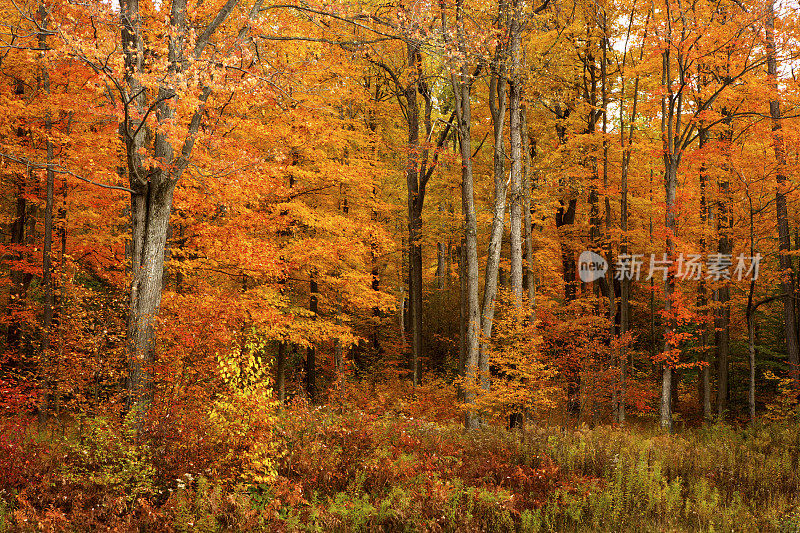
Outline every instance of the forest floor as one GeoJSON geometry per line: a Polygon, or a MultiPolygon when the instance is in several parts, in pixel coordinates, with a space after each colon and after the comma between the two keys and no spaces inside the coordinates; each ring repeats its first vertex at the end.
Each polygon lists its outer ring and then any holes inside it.
{"type": "Polygon", "coordinates": [[[100,418],[85,418],[39,431],[33,418],[5,418],[0,433],[0,531],[450,531],[454,532],[487,531],[800,531],[800,471],[800,429],[796,423],[770,423],[738,428],[723,424],[687,429],[671,436],[639,427],[556,428],[528,427],[523,431],[489,427],[468,433],[455,423],[430,422],[395,413],[378,414],[299,404],[282,409],[271,419],[270,444],[225,450],[217,439],[205,438],[202,426],[182,422],[178,430],[167,433],[151,431],[140,440],[132,439],[125,429],[100,418]],[[266,476],[243,476],[255,464],[265,468],[266,476]]]}

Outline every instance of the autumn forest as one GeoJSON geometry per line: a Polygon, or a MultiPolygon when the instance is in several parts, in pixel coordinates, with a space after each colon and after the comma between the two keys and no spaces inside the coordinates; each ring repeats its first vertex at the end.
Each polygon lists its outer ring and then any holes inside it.
{"type": "Polygon", "coordinates": [[[797,531],[800,526],[800,107],[800,13],[794,3],[771,0],[345,0],[0,0],[0,531],[797,531]]]}

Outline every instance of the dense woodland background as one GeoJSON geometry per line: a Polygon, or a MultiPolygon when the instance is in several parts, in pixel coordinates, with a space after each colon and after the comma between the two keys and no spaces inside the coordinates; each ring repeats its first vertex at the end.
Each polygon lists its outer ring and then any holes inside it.
{"type": "Polygon", "coordinates": [[[800,308],[798,304],[800,85],[797,80],[798,10],[769,0],[605,1],[273,2],[269,0],[78,1],[0,0],[0,384],[7,458],[0,521],[22,528],[22,518],[57,529],[65,523],[134,524],[155,512],[192,526],[182,512],[204,512],[220,528],[257,521],[269,530],[312,524],[343,530],[402,527],[433,503],[410,499],[403,519],[378,512],[401,505],[384,491],[403,486],[430,437],[485,465],[485,475],[441,464],[429,470],[459,480],[458,516],[414,526],[424,530],[476,528],[577,527],[589,519],[622,527],[643,517],[683,515],[692,525],[775,526],[797,502],[795,419],[800,381],[800,308]],[[368,448],[336,452],[368,462],[389,438],[409,461],[380,482],[309,463],[337,426],[368,448]],[[706,448],[708,462],[682,473],[681,442],[650,432],[684,430],[713,422],[764,426],[737,434],[717,425],[693,435],[703,444],[718,439],[732,449],[727,473],[707,474],[721,452],[706,448]],[[657,446],[667,473],[641,486],[656,501],[634,514],[637,457],[657,446]],[[686,276],[678,257],[730,258],[729,275],[686,276]],[[582,481],[607,475],[626,489],[602,510],[582,481]],[[580,282],[578,256],[585,249],[603,256],[611,268],[594,283],[580,282]],[[615,265],[630,254],[643,254],[640,279],[615,279],[615,265]],[[758,277],[736,275],[737,257],[762,256],[758,277]],[[648,427],[630,443],[608,427],[590,431],[582,424],[648,427]],[[30,490],[17,477],[24,463],[49,482],[30,490]],[[647,276],[651,254],[674,262],[668,275],[647,276]],[[776,470],[734,474],[751,462],[764,465],[777,452],[776,470]],[[580,438],[542,432],[576,427],[591,432],[580,438]],[[710,513],[716,496],[732,515],[710,513]],[[241,516],[219,515],[224,499],[241,516]],[[233,500],[249,495],[247,513],[233,500]],[[484,510],[462,514],[468,501],[484,510]],[[475,497],[472,484],[494,496],[475,497]]]}

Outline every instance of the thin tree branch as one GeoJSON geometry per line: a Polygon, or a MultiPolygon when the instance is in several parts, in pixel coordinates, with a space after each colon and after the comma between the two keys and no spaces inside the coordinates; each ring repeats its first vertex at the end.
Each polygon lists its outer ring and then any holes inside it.
{"type": "Polygon", "coordinates": [[[26,158],[14,156],[10,154],[0,152],[0,157],[3,157],[11,161],[29,166],[33,168],[48,169],[48,168],[57,173],[70,175],[80,180],[99,187],[107,189],[124,191],[133,194],[137,194],[136,191],[126,187],[120,186],[110,185],[99,183],[79,175],[69,170],[62,166],[55,164],[46,164],[37,162],[26,158]]]}

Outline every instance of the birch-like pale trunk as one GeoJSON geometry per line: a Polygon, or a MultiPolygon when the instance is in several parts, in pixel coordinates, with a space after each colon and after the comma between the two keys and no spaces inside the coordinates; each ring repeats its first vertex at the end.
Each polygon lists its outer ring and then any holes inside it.
{"type": "MultiPolygon", "coordinates": [[[[674,238],[676,227],[676,215],[677,171],[681,157],[681,151],[677,141],[677,136],[681,129],[682,93],[674,94],[672,86],[672,77],[670,48],[666,48],[662,53],[662,85],[661,110],[662,114],[661,127],[664,169],[666,249],[667,259],[674,256],[674,238]]],[[[667,358],[663,361],[662,380],[662,389],[660,411],[660,424],[663,430],[672,431],[672,371],[671,361],[667,358]]],[[[671,274],[665,276],[663,288],[665,321],[664,328],[664,352],[668,353],[674,348],[670,342],[672,331],[669,316],[672,309],[672,295],[674,291],[674,280],[671,274]]]]}
{"type": "MultiPolygon", "coordinates": [[[[493,158],[494,192],[493,214],[484,275],[484,287],[481,317],[481,341],[479,349],[479,365],[482,387],[486,390],[490,388],[489,367],[489,340],[492,334],[496,298],[498,287],[499,270],[505,221],[506,202],[508,189],[505,174],[505,161],[506,157],[504,132],[507,103],[507,82],[506,49],[501,41],[497,46],[491,68],[491,76],[489,90],[489,105],[493,127],[493,158]]],[[[506,16],[507,4],[506,0],[501,0],[498,5],[498,15],[501,21],[506,16]]]]}
{"type": "Polygon", "coordinates": [[[509,134],[511,163],[510,188],[510,256],[511,270],[510,274],[511,290],[514,300],[514,305],[521,306],[523,294],[522,227],[522,173],[523,169],[521,104],[523,79],[522,75],[521,24],[521,2],[517,0],[512,0],[512,11],[509,27],[510,40],[509,59],[510,64],[509,87],[509,134]]]}
{"type": "MultiPolygon", "coordinates": [[[[471,128],[471,97],[472,77],[465,61],[450,74],[455,100],[455,115],[460,142],[462,173],[462,210],[464,218],[464,239],[465,325],[465,368],[466,378],[469,383],[464,389],[464,400],[467,405],[475,403],[477,381],[473,381],[473,377],[477,378],[479,368],[480,318],[478,256],[477,251],[477,224],[474,201],[474,189],[472,163],[471,128]]],[[[456,0],[456,46],[460,52],[465,53],[465,35],[463,5],[463,0],[456,0]]],[[[476,429],[480,422],[479,414],[472,408],[465,413],[465,428],[476,429]]]]}

